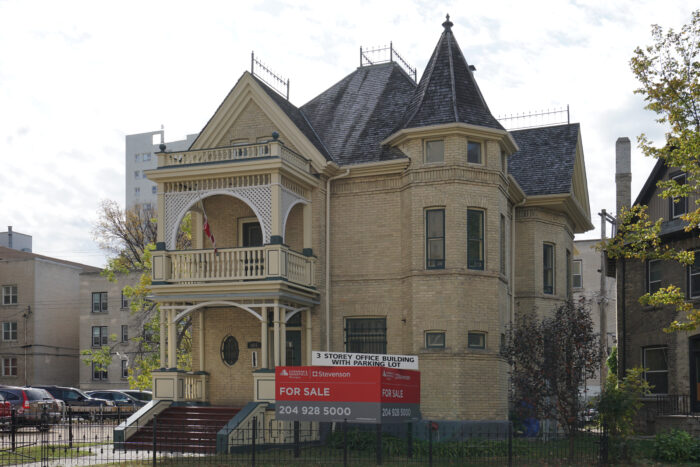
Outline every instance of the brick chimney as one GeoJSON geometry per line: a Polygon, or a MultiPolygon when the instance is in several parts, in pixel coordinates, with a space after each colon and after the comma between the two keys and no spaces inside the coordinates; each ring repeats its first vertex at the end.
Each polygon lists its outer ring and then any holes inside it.
{"type": "Polygon", "coordinates": [[[631,182],[632,178],[631,169],[631,146],[629,138],[625,137],[619,137],[616,142],[616,174],[615,178],[616,184],[616,218],[620,213],[622,208],[629,208],[631,204],[631,182]]]}

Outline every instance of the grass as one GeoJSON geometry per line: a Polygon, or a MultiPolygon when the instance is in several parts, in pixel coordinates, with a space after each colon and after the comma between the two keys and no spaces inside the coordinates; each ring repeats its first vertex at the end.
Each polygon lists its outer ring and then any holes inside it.
{"type": "Polygon", "coordinates": [[[93,455],[93,447],[99,446],[94,443],[73,443],[73,448],[69,448],[67,444],[49,445],[45,446],[35,445],[18,447],[14,452],[7,449],[0,450],[0,465],[29,463],[34,462],[38,462],[44,459],[67,459],[93,455]]]}

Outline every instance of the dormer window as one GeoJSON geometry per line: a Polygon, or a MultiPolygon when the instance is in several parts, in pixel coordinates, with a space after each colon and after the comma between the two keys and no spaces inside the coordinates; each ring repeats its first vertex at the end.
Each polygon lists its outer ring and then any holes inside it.
{"type": "Polygon", "coordinates": [[[482,164],[481,143],[477,142],[468,142],[467,155],[467,162],[475,164],[482,164]]]}
{"type": "Polygon", "coordinates": [[[425,163],[440,163],[444,162],[444,140],[436,140],[434,141],[427,141],[425,144],[425,163]]]}

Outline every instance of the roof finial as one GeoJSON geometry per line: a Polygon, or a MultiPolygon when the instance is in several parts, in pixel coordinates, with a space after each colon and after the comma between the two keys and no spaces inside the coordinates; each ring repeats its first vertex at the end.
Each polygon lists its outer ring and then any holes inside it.
{"type": "Polygon", "coordinates": [[[442,23],[442,26],[446,29],[444,30],[450,31],[453,24],[450,20],[450,16],[448,13],[446,16],[446,21],[442,23]]]}

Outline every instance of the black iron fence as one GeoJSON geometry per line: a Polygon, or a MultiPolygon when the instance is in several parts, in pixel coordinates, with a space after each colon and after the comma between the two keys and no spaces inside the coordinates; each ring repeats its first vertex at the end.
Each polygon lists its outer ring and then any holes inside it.
{"type": "Polygon", "coordinates": [[[688,415],[692,413],[691,400],[690,395],[665,394],[667,395],[653,395],[645,397],[644,401],[646,405],[649,405],[654,414],[658,416],[671,415],[688,415]]]}
{"type": "Polygon", "coordinates": [[[1,420],[0,445],[0,465],[87,465],[123,463],[130,466],[165,465],[173,464],[199,466],[203,464],[217,465],[264,466],[310,465],[320,466],[375,465],[417,465],[436,466],[459,465],[607,465],[607,436],[602,432],[582,431],[569,438],[557,433],[531,438],[518,436],[507,422],[498,427],[488,424],[467,429],[463,426],[423,421],[410,424],[356,425],[345,423],[307,423],[270,421],[261,416],[224,435],[214,436],[185,423],[175,426],[159,422],[157,417],[145,425],[133,427],[134,434],[125,440],[115,436],[115,428],[129,415],[120,413],[104,418],[78,417],[69,410],[61,421],[49,422],[43,413],[32,414],[37,421],[29,422],[25,414],[15,413],[1,420]]]}

